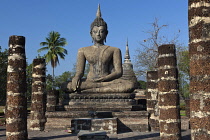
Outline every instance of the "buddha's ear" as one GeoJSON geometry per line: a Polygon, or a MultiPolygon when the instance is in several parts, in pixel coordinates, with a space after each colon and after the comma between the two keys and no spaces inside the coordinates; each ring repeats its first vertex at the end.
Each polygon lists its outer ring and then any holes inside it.
{"type": "Polygon", "coordinates": [[[106,44],[106,39],[108,34],[108,30],[107,29],[106,34],[104,41],[106,44]]]}
{"type": "Polygon", "coordinates": [[[106,38],[108,34],[108,29],[106,32],[106,38]]]}

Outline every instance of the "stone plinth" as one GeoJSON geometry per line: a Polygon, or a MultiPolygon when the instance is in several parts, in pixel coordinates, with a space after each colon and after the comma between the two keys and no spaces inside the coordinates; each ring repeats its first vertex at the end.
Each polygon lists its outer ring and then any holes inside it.
{"type": "MultiPolygon", "coordinates": [[[[112,118],[110,119],[114,119],[117,118],[117,133],[126,132],[138,131],[141,132],[147,132],[149,128],[148,125],[148,112],[146,111],[123,111],[119,112],[111,112],[112,114],[112,118]]],[[[64,129],[70,127],[71,127],[71,120],[77,118],[87,118],[91,119],[88,111],[57,111],[55,112],[46,112],[47,122],[45,128],[48,129],[64,129]]],[[[109,119],[111,118],[104,118],[104,120],[109,119]]],[[[97,119],[100,120],[101,118],[97,119]]]]}
{"type": "MultiPolygon", "coordinates": [[[[74,93],[72,94],[66,95],[66,98],[64,102],[64,109],[68,111],[87,111],[85,110],[94,111],[131,111],[134,105],[136,105],[136,101],[134,100],[135,96],[135,94],[129,93],[88,93],[78,94],[74,93]]],[[[141,110],[140,105],[138,109],[138,107],[135,107],[135,111],[136,110],[141,110]]]]}

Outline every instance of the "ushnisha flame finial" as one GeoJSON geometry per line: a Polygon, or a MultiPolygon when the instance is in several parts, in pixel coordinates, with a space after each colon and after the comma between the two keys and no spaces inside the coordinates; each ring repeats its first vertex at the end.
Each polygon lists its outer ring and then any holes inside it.
{"type": "Polygon", "coordinates": [[[98,8],[96,13],[96,17],[95,19],[92,23],[91,26],[91,31],[94,26],[99,26],[97,27],[101,26],[104,26],[107,30],[107,24],[103,19],[101,16],[102,16],[100,8],[100,4],[99,3],[98,8]]]}
{"type": "Polygon", "coordinates": [[[96,17],[100,17],[101,19],[102,14],[101,16],[100,4],[98,4],[98,9],[97,10],[96,17]]]}

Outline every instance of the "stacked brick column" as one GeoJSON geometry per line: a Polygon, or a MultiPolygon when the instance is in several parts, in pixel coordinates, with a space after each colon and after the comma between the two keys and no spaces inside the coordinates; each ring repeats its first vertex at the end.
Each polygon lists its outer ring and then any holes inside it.
{"type": "Polygon", "coordinates": [[[210,140],[210,0],[189,0],[189,15],[188,19],[189,23],[189,34],[190,38],[189,43],[190,65],[190,91],[191,95],[190,104],[190,113],[191,117],[190,121],[191,129],[191,140],[210,140]]]}
{"type": "Polygon", "coordinates": [[[40,58],[38,59],[34,59],[33,64],[33,70],[32,79],[33,77],[32,86],[32,99],[31,108],[30,125],[30,129],[33,130],[38,130],[43,131],[46,120],[45,116],[46,108],[46,91],[45,93],[46,85],[46,68],[45,59],[40,58]]]}
{"type": "Polygon", "coordinates": [[[147,111],[148,111],[150,115],[149,120],[149,125],[151,129],[151,131],[158,131],[159,129],[159,120],[158,99],[158,72],[156,71],[148,71],[147,74],[147,111]]]}
{"type": "Polygon", "coordinates": [[[54,89],[50,90],[47,92],[47,111],[56,111],[56,106],[58,103],[58,97],[59,99],[58,95],[59,97],[59,91],[58,91],[54,89]]]}
{"type": "Polygon", "coordinates": [[[7,79],[7,92],[6,113],[6,139],[9,140],[26,140],[28,136],[27,131],[27,102],[25,94],[26,94],[26,66],[25,45],[25,37],[21,36],[11,36],[9,39],[9,51],[8,58],[7,79]]]}
{"type": "Polygon", "coordinates": [[[169,45],[165,45],[159,46],[158,51],[159,54],[158,59],[158,75],[159,79],[158,83],[159,97],[158,96],[159,111],[160,115],[159,116],[160,132],[160,136],[161,140],[180,140],[181,138],[181,131],[179,102],[178,85],[178,75],[176,58],[175,47],[173,44],[167,44],[169,45]]]}

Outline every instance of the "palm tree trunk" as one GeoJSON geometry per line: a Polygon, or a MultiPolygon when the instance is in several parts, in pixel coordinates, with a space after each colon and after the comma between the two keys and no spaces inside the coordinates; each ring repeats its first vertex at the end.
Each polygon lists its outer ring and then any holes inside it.
{"type": "Polygon", "coordinates": [[[53,76],[52,87],[52,91],[55,87],[55,78],[54,71],[54,67],[52,67],[53,69],[53,76]]]}

